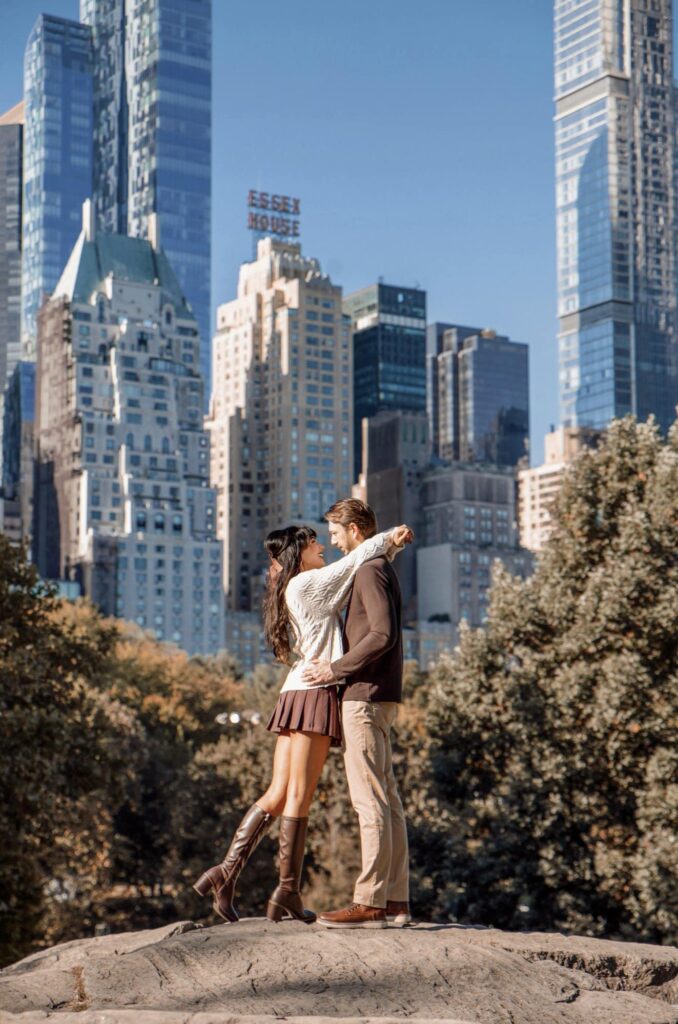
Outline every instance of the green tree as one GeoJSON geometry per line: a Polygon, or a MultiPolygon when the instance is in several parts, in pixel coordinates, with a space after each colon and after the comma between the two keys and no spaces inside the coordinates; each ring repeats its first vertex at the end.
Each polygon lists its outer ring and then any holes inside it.
{"type": "Polygon", "coordinates": [[[445,877],[439,877],[433,906],[439,915],[508,927],[558,927],[672,942],[678,935],[678,755],[678,426],[663,443],[653,423],[639,424],[631,418],[614,422],[597,450],[583,453],[565,479],[555,511],[555,531],[531,578],[524,582],[497,570],[485,629],[463,631],[458,652],[440,662],[433,673],[429,724],[433,742],[431,756],[438,798],[456,820],[448,841],[445,877]]]}

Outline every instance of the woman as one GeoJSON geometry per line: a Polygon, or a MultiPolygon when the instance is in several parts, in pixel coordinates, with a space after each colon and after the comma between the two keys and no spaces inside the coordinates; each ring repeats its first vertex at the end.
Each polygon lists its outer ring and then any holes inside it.
{"type": "Polygon", "coordinates": [[[377,556],[394,554],[412,538],[408,526],[401,526],[365,540],[346,556],[326,567],[323,547],[310,527],[290,527],[270,533],[265,544],[272,563],[264,603],[264,633],[277,659],[289,665],[292,654],[296,655],[267,728],[278,734],[274,756],[272,781],[265,794],[245,813],[222,863],[207,870],[193,886],[200,895],[212,894],[214,910],[227,921],[239,920],[233,902],[238,875],[276,817],[280,816],[279,856],[280,880],[268,903],[267,917],[276,922],[287,916],[311,924],[317,916],[303,907],[300,889],[309,807],[330,746],[341,744],[340,719],[336,685],[311,686],[301,678],[305,667],[314,659],[334,661],[343,655],[339,612],[347,599],[356,570],[365,562],[377,556]]]}

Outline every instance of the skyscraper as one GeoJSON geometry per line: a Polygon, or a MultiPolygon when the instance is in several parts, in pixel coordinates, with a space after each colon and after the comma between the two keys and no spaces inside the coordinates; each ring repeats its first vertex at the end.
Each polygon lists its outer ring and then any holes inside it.
{"type": "Polygon", "coordinates": [[[361,420],[382,411],[420,412],[426,410],[426,291],[389,285],[381,282],[346,296],[343,309],[350,318],[353,334],[353,382],[354,426],[353,476],[357,479],[361,469],[361,420]]]}
{"type": "Polygon", "coordinates": [[[436,323],[428,326],[429,396],[428,403],[434,452],[440,459],[490,463],[500,466],[515,466],[526,453],[529,439],[529,381],[528,346],[497,334],[491,330],[436,323]]]}
{"type": "Polygon", "coordinates": [[[2,490],[4,507],[0,528],[18,541],[30,539],[33,525],[35,388],[36,364],[30,361],[18,361],[14,367],[4,394],[2,490]]]}
{"type": "Polygon", "coordinates": [[[15,367],[21,356],[20,325],[21,301],[21,219],[22,197],[22,159],[24,104],[20,103],[0,117],[0,467],[2,463],[3,410],[5,390],[15,367]]]}
{"type": "Polygon", "coordinates": [[[461,340],[466,336],[470,336],[477,333],[477,328],[467,327],[437,321],[427,325],[426,331],[426,406],[429,423],[430,435],[434,454],[439,455],[439,421],[440,411],[439,406],[438,357],[443,352],[446,331],[453,329],[457,332],[457,337],[461,340]]]}
{"type": "Polygon", "coordinates": [[[250,610],[256,605],[256,583],[267,562],[261,542],[268,531],[297,521],[321,525],[323,513],[338,497],[350,494],[351,412],[351,356],[348,319],[343,316],[341,289],[322,273],[318,260],[303,257],[300,244],[264,239],[258,242],[257,259],[241,266],[237,298],[217,308],[217,331],[213,343],[213,388],[207,427],[211,434],[211,478],[218,491],[218,535],[224,545],[224,585],[231,610],[250,610]]]}
{"type": "Polygon", "coordinates": [[[24,59],[24,89],[25,117],[23,151],[22,268],[22,342],[24,358],[36,359],[37,314],[44,297],[54,289],[78,235],[83,201],[92,193],[92,59],[90,29],[85,25],[49,15],[40,15],[29,37],[24,59]]]}
{"type": "Polygon", "coordinates": [[[417,550],[418,596],[419,620],[448,620],[456,630],[462,620],[475,627],[480,626],[487,615],[492,564],[498,558],[512,574],[526,577],[531,570],[531,555],[519,547],[516,525],[516,493],[514,473],[507,467],[481,467],[465,464],[433,467],[422,475],[420,496],[421,506],[419,541],[417,550]]]}
{"type": "Polygon", "coordinates": [[[664,430],[673,419],[678,395],[678,364],[676,330],[676,259],[675,216],[676,172],[671,0],[555,0],[556,182],[561,423],[567,426],[605,427],[611,418],[632,412],[642,419],[654,412],[664,430]]]}
{"type": "MultiPolygon", "coordinates": [[[[367,502],[374,510],[379,528],[385,528],[394,523],[407,523],[414,529],[415,538],[419,538],[419,522],[421,511],[421,479],[430,465],[431,450],[428,417],[422,412],[384,411],[362,421],[362,467],[358,483],[353,488],[353,496],[367,502]]],[[[417,590],[415,545],[408,545],[394,564],[401,586],[405,621],[416,616],[413,600],[417,590]]]]}
{"type": "Polygon", "coordinates": [[[94,197],[98,223],[103,230],[147,238],[150,214],[157,214],[164,250],[197,319],[201,335],[200,369],[209,394],[211,320],[210,306],[211,210],[211,0],[81,0],[81,19],[92,27],[94,50],[94,197]]]}
{"type": "Polygon", "coordinates": [[[213,653],[223,646],[223,606],[221,547],[216,538],[216,493],[208,486],[209,442],[202,425],[203,386],[198,367],[199,335],[197,325],[164,252],[154,244],[153,220],[148,228],[152,241],[95,232],[92,206],[86,202],[83,229],[54,293],[39,314],[36,434],[38,456],[34,553],[40,570],[45,577],[75,580],[105,613],[123,617],[194,653],[213,653]]]}

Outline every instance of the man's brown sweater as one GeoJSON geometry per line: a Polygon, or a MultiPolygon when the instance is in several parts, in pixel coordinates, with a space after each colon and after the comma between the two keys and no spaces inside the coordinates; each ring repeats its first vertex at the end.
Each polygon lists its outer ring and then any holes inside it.
{"type": "Polygon", "coordinates": [[[402,637],[402,597],[397,575],[390,562],[385,557],[378,557],[367,562],[356,572],[352,591],[349,599],[343,630],[344,655],[332,663],[332,669],[336,678],[347,683],[342,700],[387,701],[401,702],[402,697],[402,672],[403,660],[402,637]]]}

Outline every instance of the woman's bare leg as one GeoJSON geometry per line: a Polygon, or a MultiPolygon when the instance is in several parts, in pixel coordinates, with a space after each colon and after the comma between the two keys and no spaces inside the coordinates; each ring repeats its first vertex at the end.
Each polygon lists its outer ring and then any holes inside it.
{"type": "Polygon", "coordinates": [[[291,735],[279,733],[274,753],[272,777],[270,785],[264,794],[255,802],[262,810],[276,817],[282,813],[285,805],[290,772],[291,746],[291,735]]]}
{"type": "Polygon", "coordinates": [[[304,908],[300,892],[309,809],[331,742],[330,737],[312,733],[295,731],[290,733],[290,756],[287,795],[280,821],[279,848],[279,883],[269,901],[267,908],[267,919],[278,922],[288,916],[308,924],[316,921],[316,914],[304,908]]]}
{"type": "Polygon", "coordinates": [[[299,818],[307,818],[316,786],[328,753],[331,741],[331,737],[307,732],[290,732],[289,776],[287,786],[286,798],[282,812],[286,817],[299,818]]]}

